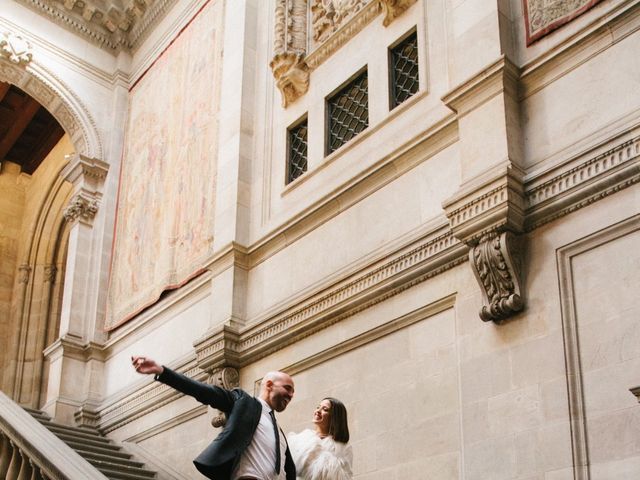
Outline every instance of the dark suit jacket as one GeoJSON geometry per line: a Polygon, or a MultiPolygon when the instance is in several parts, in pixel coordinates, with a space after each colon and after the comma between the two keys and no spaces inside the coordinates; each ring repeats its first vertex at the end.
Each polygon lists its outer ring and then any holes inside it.
{"type": "MultiPolygon", "coordinates": [[[[157,375],[156,379],[187,395],[191,396],[200,402],[220,410],[227,415],[226,425],[217,437],[194,461],[196,468],[209,479],[218,480],[229,480],[234,468],[238,463],[243,452],[250,444],[260,419],[262,407],[259,401],[252,396],[240,389],[227,390],[219,387],[195,381],[183,375],[164,367],[162,375],[157,375]]],[[[285,471],[287,480],[296,480],[295,466],[287,445],[286,452],[285,471]]]]}

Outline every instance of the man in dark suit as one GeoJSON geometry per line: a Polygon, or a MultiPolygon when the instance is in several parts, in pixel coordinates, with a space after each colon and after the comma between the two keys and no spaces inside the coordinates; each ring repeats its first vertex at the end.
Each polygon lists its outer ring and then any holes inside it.
{"type": "Polygon", "coordinates": [[[296,476],[295,467],[284,434],[277,425],[274,413],[283,411],[291,400],[294,393],[294,384],[290,376],[283,372],[270,372],[263,377],[259,398],[254,397],[239,389],[229,390],[193,380],[158,364],[153,359],[134,355],[132,362],[136,371],[143,374],[155,374],[155,379],[199,401],[222,411],[227,415],[227,421],[223,430],[217,437],[194,461],[196,468],[208,478],[215,480],[295,480],[296,476]]]}

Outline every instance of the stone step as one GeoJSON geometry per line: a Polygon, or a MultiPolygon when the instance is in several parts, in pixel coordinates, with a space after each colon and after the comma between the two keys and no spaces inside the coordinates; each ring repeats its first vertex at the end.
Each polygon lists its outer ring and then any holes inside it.
{"type": "Polygon", "coordinates": [[[98,468],[98,470],[111,480],[148,480],[156,478],[156,473],[147,471],[143,474],[135,474],[124,472],[117,470],[98,468]]]}
{"type": "Polygon", "coordinates": [[[86,429],[82,429],[59,424],[52,422],[39,422],[51,431],[57,434],[58,433],[66,434],[70,436],[75,436],[79,438],[86,438],[90,440],[108,440],[101,436],[99,432],[86,429]]]}
{"type": "Polygon", "coordinates": [[[44,413],[36,410],[24,408],[26,411],[74,450],[110,480],[152,480],[156,478],[157,473],[144,468],[144,463],[132,460],[132,456],[124,451],[121,446],[115,444],[96,430],[74,427],[57,423],[44,413]]]}
{"type": "Polygon", "coordinates": [[[131,461],[132,455],[123,451],[112,451],[107,454],[83,449],[75,449],[82,457],[88,460],[107,461],[111,461],[121,463],[126,465],[142,467],[144,463],[132,460],[131,461]]]}
{"type": "Polygon", "coordinates": [[[100,471],[114,471],[121,474],[136,475],[144,477],[148,479],[151,478],[155,478],[155,472],[149,471],[139,466],[130,466],[111,461],[97,460],[87,460],[100,471]]]}

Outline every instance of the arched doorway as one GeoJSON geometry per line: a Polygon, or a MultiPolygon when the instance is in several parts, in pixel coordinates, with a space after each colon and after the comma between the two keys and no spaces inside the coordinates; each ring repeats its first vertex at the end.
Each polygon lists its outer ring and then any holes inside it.
{"type": "Polygon", "coordinates": [[[14,85],[0,81],[0,222],[3,226],[3,233],[0,239],[2,262],[0,281],[0,350],[3,354],[1,371],[3,389],[21,404],[39,408],[47,376],[42,350],[55,340],[59,322],[68,236],[68,227],[62,215],[72,193],[72,184],[60,178],[60,172],[68,162],[66,156],[74,152],[74,147],[62,127],[52,115],[32,97],[14,85]]]}

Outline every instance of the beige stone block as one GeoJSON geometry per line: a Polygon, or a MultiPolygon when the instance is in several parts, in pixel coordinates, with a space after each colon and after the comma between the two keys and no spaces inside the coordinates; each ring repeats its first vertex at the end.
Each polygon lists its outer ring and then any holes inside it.
{"type": "Polygon", "coordinates": [[[446,453],[448,454],[426,456],[416,461],[405,464],[399,467],[396,474],[399,479],[416,479],[420,478],[429,479],[433,479],[454,480],[460,478],[460,455],[457,453],[446,453]]]}
{"type": "Polygon", "coordinates": [[[488,409],[488,399],[483,399],[476,402],[469,402],[462,405],[462,414],[463,436],[465,445],[470,444],[475,444],[487,438],[487,432],[489,432],[488,409]]]}
{"type": "Polygon", "coordinates": [[[540,396],[542,404],[541,406],[545,422],[552,422],[567,419],[569,414],[567,386],[567,380],[565,376],[551,381],[540,384],[540,396]]]}
{"type": "Polygon", "coordinates": [[[543,418],[540,396],[538,387],[535,385],[499,395],[488,399],[488,419],[489,431],[491,435],[504,436],[537,427],[542,424],[543,418]]]}
{"type": "Polygon", "coordinates": [[[463,405],[505,393],[511,389],[511,375],[509,355],[507,351],[492,354],[479,357],[466,361],[461,364],[460,371],[462,402],[463,405]]]}
{"type": "Polygon", "coordinates": [[[637,404],[633,407],[624,409],[608,414],[587,417],[587,426],[590,461],[595,465],[614,461],[635,458],[640,460],[640,436],[638,432],[640,428],[640,411],[637,404]]]}
{"type": "Polygon", "coordinates": [[[637,480],[640,469],[640,456],[636,456],[628,459],[603,463],[593,463],[590,467],[591,478],[595,480],[637,480]]]}
{"type": "Polygon", "coordinates": [[[564,378],[565,372],[564,344],[561,332],[557,331],[556,332],[543,338],[534,340],[514,347],[511,351],[512,382],[514,387],[523,387],[553,380],[560,377],[564,378]]]}
{"type": "Polygon", "coordinates": [[[465,446],[464,462],[465,480],[504,480],[516,478],[516,449],[512,436],[502,438],[489,438],[472,445],[465,446]]]}

